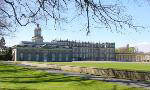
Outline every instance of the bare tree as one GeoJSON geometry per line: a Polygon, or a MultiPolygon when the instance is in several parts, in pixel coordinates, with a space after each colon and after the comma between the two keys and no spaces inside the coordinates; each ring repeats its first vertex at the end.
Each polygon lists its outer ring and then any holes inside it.
{"type": "Polygon", "coordinates": [[[118,33],[120,29],[125,29],[126,27],[135,29],[136,30],[139,28],[144,28],[141,26],[134,25],[132,16],[128,15],[125,12],[124,14],[125,7],[121,4],[122,0],[112,0],[114,2],[112,3],[109,2],[110,0],[106,1],[108,0],[1,0],[7,9],[5,9],[2,7],[0,7],[0,10],[1,16],[5,16],[5,18],[2,17],[3,20],[0,19],[0,29],[9,28],[6,26],[11,26],[7,24],[13,23],[18,24],[21,26],[25,26],[31,23],[36,23],[38,19],[39,20],[45,20],[46,22],[51,19],[54,19],[55,23],[63,22],[68,18],[66,14],[65,16],[66,11],[73,11],[78,15],[75,17],[79,17],[82,16],[86,18],[86,23],[85,21],[86,26],[87,34],[91,31],[90,27],[92,27],[93,23],[92,25],[93,22],[96,23],[101,26],[101,25],[105,26],[105,28],[110,30],[112,31],[116,30],[118,33]],[[4,21],[6,20],[11,21],[11,22],[4,21]]]}
{"type": "Polygon", "coordinates": [[[5,6],[5,2],[2,0],[0,0],[0,36],[2,37],[3,36],[7,36],[11,34],[9,33],[13,34],[11,33],[15,31],[15,30],[11,28],[13,22],[12,21],[12,16],[8,13],[9,9],[5,6]]]}

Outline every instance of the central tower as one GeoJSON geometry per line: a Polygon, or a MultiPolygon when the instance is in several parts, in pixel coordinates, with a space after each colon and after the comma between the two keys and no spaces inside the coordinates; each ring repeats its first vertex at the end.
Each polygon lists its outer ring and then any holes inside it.
{"type": "Polygon", "coordinates": [[[36,42],[34,43],[39,44],[43,43],[43,37],[41,35],[41,27],[40,29],[39,24],[37,24],[37,26],[34,31],[34,36],[32,38],[32,42],[36,42]]]}

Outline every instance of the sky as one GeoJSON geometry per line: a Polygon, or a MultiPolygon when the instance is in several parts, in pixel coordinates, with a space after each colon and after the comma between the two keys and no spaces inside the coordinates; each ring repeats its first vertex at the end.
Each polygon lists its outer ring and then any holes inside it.
{"type": "MultiPolygon", "coordinates": [[[[55,39],[58,40],[60,39],[65,40],[67,39],[72,40],[81,41],[100,42],[115,42],[117,48],[120,47],[126,46],[126,44],[130,44],[130,46],[133,46],[139,48],[139,51],[150,52],[150,27],[149,29],[150,23],[150,5],[143,3],[139,3],[135,5],[136,4],[131,3],[127,3],[126,5],[127,11],[130,15],[132,15],[135,20],[136,24],[145,26],[146,28],[147,29],[143,29],[142,32],[136,32],[133,30],[127,30],[125,34],[115,33],[117,32],[111,32],[105,29],[106,28],[93,29],[89,35],[87,36],[85,30],[81,30],[81,28],[82,28],[78,22],[79,21],[76,21],[70,25],[64,26],[65,27],[65,31],[64,29],[59,30],[54,30],[54,27],[51,22],[48,22],[48,25],[42,23],[44,22],[39,22],[40,26],[42,30],[42,36],[44,37],[44,41],[46,42],[50,42],[50,41],[55,39]]],[[[18,27],[18,29],[15,33],[15,37],[5,37],[7,46],[12,46],[18,44],[22,41],[31,41],[32,36],[33,36],[36,25],[32,24],[25,27],[18,27]]],[[[82,18],[81,20],[83,21],[82,18]]]]}

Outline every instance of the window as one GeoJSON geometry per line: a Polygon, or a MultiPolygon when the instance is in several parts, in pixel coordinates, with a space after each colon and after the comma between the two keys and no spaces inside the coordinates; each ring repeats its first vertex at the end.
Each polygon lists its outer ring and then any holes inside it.
{"type": "Polygon", "coordinates": [[[31,54],[28,54],[28,59],[30,62],[31,58],[31,54]]]}
{"type": "Polygon", "coordinates": [[[39,59],[39,55],[37,53],[36,57],[36,61],[40,60],[39,59]]]}
{"type": "Polygon", "coordinates": [[[47,62],[47,54],[45,54],[44,57],[44,62],[47,62]]]}
{"type": "Polygon", "coordinates": [[[55,54],[52,54],[52,61],[55,61],[55,54]]]}
{"type": "Polygon", "coordinates": [[[69,57],[68,59],[68,54],[66,54],[66,61],[68,61],[69,57]]]}
{"type": "Polygon", "coordinates": [[[63,60],[62,59],[62,54],[60,52],[59,57],[59,61],[63,60]]]}
{"type": "Polygon", "coordinates": [[[21,53],[20,56],[20,60],[23,60],[23,53],[21,53]]]}

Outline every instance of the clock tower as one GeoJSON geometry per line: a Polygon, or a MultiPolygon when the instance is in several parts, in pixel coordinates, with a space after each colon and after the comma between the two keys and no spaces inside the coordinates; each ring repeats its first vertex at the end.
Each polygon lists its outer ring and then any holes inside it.
{"type": "Polygon", "coordinates": [[[34,31],[34,36],[32,38],[32,42],[36,42],[34,43],[39,44],[43,43],[43,36],[41,36],[41,27],[40,29],[39,24],[37,24],[37,26],[34,31]]]}

